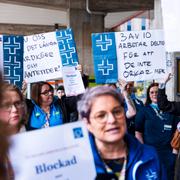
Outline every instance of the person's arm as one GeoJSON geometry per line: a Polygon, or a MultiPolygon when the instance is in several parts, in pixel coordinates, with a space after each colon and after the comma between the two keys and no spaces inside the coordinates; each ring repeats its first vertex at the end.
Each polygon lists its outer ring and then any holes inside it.
{"type": "Polygon", "coordinates": [[[25,98],[27,95],[27,84],[25,80],[23,80],[22,85],[21,92],[25,98]]]}
{"type": "Polygon", "coordinates": [[[123,95],[125,99],[125,102],[127,106],[126,116],[127,118],[131,118],[136,115],[136,108],[132,99],[128,93],[127,90],[127,82],[123,80],[119,80],[118,82],[121,90],[121,92],[123,95]]]}
{"type": "Polygon", "coordinates": [[[141,132],[135,131],[135,137],[143,144],[144,143],[143,138],[143,134],[141,132]]]}
{"type": "Polygon", "coordinates": [[[157,99],[158,107],[162,110],[167,112],[174,113],[176,115],[180,115],[180,102],[173,101],[169,101],[167,98],[167,96],[165,92],[165,87],[167,82],[171,79],[172,75],[170,73],[165,79],[163,83],[159,83],[159,86],[157,99]]]}
{"type": "Polygon", "coordinates": [[[136,117],[135,118],[135,137],[142,143],[144,143],[144,134],[145,126],[146,116],[146,112],[145,108],[147,107],[142,107],[142,109],[140,109],[137,113],[136,117]]]}

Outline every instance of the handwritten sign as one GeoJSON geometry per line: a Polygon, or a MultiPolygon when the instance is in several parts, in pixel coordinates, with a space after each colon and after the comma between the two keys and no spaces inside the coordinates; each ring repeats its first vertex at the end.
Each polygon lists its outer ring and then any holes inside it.
{"type": "Polygon", "coordinates": [[[157,30],[155,31],[147,31],[119,32],[115,33],[116,39],[116,48],[118,64],[118,77],[127,80],[125,81],[130,81],[149,80],[163,78],[166,73],[166,62],[165,43],[162,30],[157,30]]]}
{"type": "Polygon", "coordinates": [[[62,72],[61,67],[62,67],[60,54],[59,53],[58,43],[57,41],[55,32],[48,32],[50,33],[34,34],[36,35],[26,36],[24,38],[24,79],[28,82],[32,82],[43,81],[52,79],[61,78],[62,76],[62,72]]]}
{"type": "Polygon", "coordinates": [[[179,34],[180,25],[179,21],[180,15],[179,6],[180,8],[180,1],[178,0],[173,0],[173,4],[171,1],[167,0],[162,0],[161,2],[162,6],[162,10],[163,22],[164,27],[166,46],[166,50],[170,52],[178,51],[179,53],[180,49],[179,43],[180,41],[180,32],[179,34]]]}
{"type": "Polygon", "coordinates": [[[12,137],[12,146],[10,149],[10,160],[12,164],[13,168],[15,172],[15,179],[22,180],[41,180],[48,179],[52,180],[57,179],[68,180],[83,179],[90,180],[95,179],[96,175],[95,167],[91,149],[88,137],[88,133],[84,123],[82,122],[75,122],[64,125],[28,132],[16,135],[12,137]]]}
{"type": "Polygon", "coordinates": [[[96,83],[109,83],[116,82],[118,78],[124,79],[127,81],[132,81],[149,80],[162,78],[166,72],[166,62],[165,43],[163,34],[163,30],[150,30],[148,31],[135,31],[108,33],[98,33],[92,35],[92,42],[94,63],[96,83]]]}
{"type": "Polygon", "coordinates": [[[81,74],[80,74],[79,70],[75,69],[77,68],[73,66],[71,67],[65,66],[67,67],[63,67],[63,79],[64,83],[65,91],[66,96],[73,96],[84,93],[85,90],[81,74]]]}

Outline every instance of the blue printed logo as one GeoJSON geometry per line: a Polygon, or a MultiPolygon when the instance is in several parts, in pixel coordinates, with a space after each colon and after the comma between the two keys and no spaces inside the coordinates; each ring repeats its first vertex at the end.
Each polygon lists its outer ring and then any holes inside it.
{"type": "Polygon", "coordinates": [[[73,131],[74,137],[75,139],[84,137],[82,130],[82,128],[80,127],[76,128],[74,128],[73,131]]]}

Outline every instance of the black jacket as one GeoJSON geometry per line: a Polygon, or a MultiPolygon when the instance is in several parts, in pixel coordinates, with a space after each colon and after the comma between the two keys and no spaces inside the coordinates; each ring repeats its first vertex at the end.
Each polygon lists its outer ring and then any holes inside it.
{"type": "Polygon", "coordinates": [[[180,102],[170,101],[168,101],[167,96],[165,93],[165,89],[158,89],[158,107],[162,110],[167,112],[172,113],[175,115],[179,116],[180,114],[180,102]]]}

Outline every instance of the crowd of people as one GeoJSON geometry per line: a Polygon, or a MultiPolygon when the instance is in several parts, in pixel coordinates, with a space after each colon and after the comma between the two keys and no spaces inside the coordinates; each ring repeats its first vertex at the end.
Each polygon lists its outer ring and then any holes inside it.
{"type": "Polygon", "coordinates": [[[134,82],[127,82],[123,80],[119,80],[116,84],[96,86],[90,88],[86,87],[85,93],[76,96],[66,97],[65,90],[62,84],[56,89],[47,82],[41,82],[33,83],[31,87],[31,98],[27,100],[26,91],[26,82],[23,83],[23,88],[21,89],[14,85],[1,81],[0,94],[0,137],[1,141],[0,150],[0,178],[5,180],[14,179],[14,172],[8,157],[7,152],[9,146],[8,137],[15,134],[38,129],[51,127],[81,120],[85,122],[89,133],[89,137],[94,159],[95,166],[97,175],[96,179],[116,179],[141,180],[150,179],[167,180],[180,179],[180,150],[171,146],[171,142],[176,130],[180,130],[180,121],[178,116],[180,115],[180,102],[172,102],[168,101],[165,91],[165,86],[170,78],[170,74],[164,81],[164,83],[151,83],[147,89],[145,104],[135,96],[134,86],[134,82]]]}

